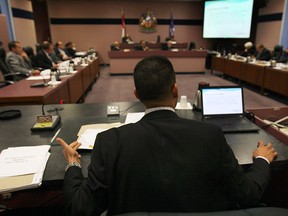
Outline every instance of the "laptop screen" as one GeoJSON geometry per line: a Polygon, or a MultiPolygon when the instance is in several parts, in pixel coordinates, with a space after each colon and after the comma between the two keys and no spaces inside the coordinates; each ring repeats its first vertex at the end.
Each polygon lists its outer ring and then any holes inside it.
{"type": "Polygon", "coordinates": [[[204,116],[223,115],[229,115],[244,114],[243,93],[242,87],[236,86],[230,86],[218,87],[212,86],[214,87],[207,87],[203,88],[201,92],[202,102],[202,113],[204,116]]]}

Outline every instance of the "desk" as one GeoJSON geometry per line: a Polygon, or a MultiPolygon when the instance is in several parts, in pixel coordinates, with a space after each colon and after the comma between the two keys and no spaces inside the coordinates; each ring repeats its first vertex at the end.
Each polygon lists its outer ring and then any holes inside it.
{"type": "MultiPolygon", "coordinates": [[[[58,136],[61,136],[61,131],[69,128],[70,137],[62,137],[68,142],[76,140],[76,135],[82,124],[116,122],[124,122],[126,117],[127,112],[139,112],[144,111],[144,106],[139,102],[121,102],[119,103],[112,103],[108,105],[119,105],[121,117],[107,117],[106,114],[108,104],[104,103],[94,104],[64,104],[60,106],[64,108],[60,113],[62,120],[60,127],[62,128],[58,136]],[[75,124],[75,118],[78,119],[75,124]],[[74,125],[70,123],[74,121],[74,125]]],[[[27,106],[6,106],[0,107],[0,111],[11,109],[18,109],[22,111],[22,117],[20,118],[7,121],[0,121],[2,137],[0,135],[0,151],[11,146],[42,145],[50,143],[51,139],[54,135],[58,128],[53,131],[31,132],[30,127],[35,123],[36,115],[41,114],[41,105],[29,105],[27,106]]],[[[251,156],[252,152],[256,147],[258,141],[262,140],[266,143],[273,142],[276,150],[278,151],[279,155],[276,161],[272,163],[272,170],[274,166],[278,169],[287,167],[288,151],[288,146],[266,132],[262,130],[258,133],[237,133],[225,135],[228,143],[234,151],[236,157],[241,165],[245,166],[251,164],[252,161],[251,156]]],[[[46,167],[43,179],[43,185],[39,188],[50,191],[51,185],[61,190],[62,186],[66,162],[63,156],[63,150],[58,144],[51,146],[51,154],[46,167]]],[[[177,114],[181,117],[201,121],[201,113],[189,110],[177,110],[177,114]]],[[[87,167],[90,161],[90,151],[81,151],[83,172],[84,176],[87,176],[87,167]]],[[[45,110],[51,109],[58,105],[46,105],[45,110]]],[[[7,200],[4,204],[13,206],[13,199],[11,199],[12,205],[7,200]]],[[[25,193],[25,191],[20,191],[16,193],[25,193]]]]}
{"type": "Polygon", "coordinates": [[[203,50],[186,50],[170,51],[158,50],[140,51],[136,51],[132,50],[127,52],[123,51],[112,51],[108,52],[110,60],[110,74],[132,74],[137,63],[144,58],[154,55],[159,55],[167,57],[173,65],[175,72],[182,73],[201,72],[205,72],[205,64],[207,53],[207,51],[203,50]]]}
{"type": "Polygon", "coordinates": [[[267,90],[272,91],[281,95],[288,97],[288,71],[280,69],[272,68],[268,66],[262,64],[258,64],[248,63],[242,61],[227,59],[226,58],[213,56],[213,59],[211,73],[213,73],[213,70],[219,71],[226,75],[239,79],[239,84],[242,81],[252,84],[260,88],[262,94],[267,90]]]}
{"type": "Polygon", "coordinates": [[[0,105],[12,105],[43,104],[47,104],[56,103],[62,100],[66,103],[75,103],[80,100],[84,93],[88,90],[90,86],[96,79],[99,75],[100,71],[99,66],[99,60],[95,59],[87,66],[83,67],[78,65],[77,68],[77,73],[66,76],[61,78],[62,82],[58,85],[39,88],[31,88],[30,85],[34,83],[41,82],[41,80],[36,81],[24,80],[19,81],[13,84],[0,89],[0,105]]]}

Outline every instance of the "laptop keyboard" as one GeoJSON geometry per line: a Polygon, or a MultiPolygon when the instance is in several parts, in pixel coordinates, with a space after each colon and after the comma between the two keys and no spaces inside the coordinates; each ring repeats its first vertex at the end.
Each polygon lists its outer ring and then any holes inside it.
{"type": "Polygon", "coordinates": [[[217,124],[217,125],[226,127],[229,126],[236,126],[234,125],[243,126],[249,124],[249,122],[245,119],[241,117],[242,118],[236,117],[227,117],[223,118],[214,118],[208,119],[205,121],[213,124],[217,124]]]}

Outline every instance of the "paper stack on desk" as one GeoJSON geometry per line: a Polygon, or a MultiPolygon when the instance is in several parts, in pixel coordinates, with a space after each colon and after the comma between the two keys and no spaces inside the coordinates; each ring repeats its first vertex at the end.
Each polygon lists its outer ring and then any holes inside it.
{"type": "Polygon", "coordinates": [[[2,151],[0,155],[0,193],[6,192],[10,192],[33,188],[41,186],[43,174],[50,154],[49,150],[51,145],[42,145],[40,146],[34,146],[14,147],[10,147],[2,151]]]}

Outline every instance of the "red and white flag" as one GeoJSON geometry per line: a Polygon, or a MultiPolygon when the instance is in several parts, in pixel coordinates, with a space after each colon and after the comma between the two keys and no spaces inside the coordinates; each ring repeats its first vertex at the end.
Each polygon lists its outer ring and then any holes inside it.
{"type": "Polygon", "coordinates": [[[125,19],[123,9],[122,10],[122,26],[121,27],[122,31],[121,35],[122,33],[122,38],[125,37],[126,33],[125,19]]]}

